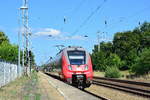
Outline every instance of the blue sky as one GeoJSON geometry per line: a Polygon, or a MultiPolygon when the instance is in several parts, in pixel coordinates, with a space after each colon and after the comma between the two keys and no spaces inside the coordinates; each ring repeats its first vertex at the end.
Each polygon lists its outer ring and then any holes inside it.
{"type": "MultiPolygon", "coordinates": [[[[97,44],[97,31],[104,32],[106,35],[105,41],[111,41],[115,32],[120,32],[129,30],[133,29],[138,26],[139,20],[142,24],[145,21],[150,22],[150,0],[29,0],[29,25],[33,33],[31,38],[32,42],[32,49],[35,55],[36,63],[38,64],[42,64],[46,62],[51,55],[53,58],[58,51],[54,45],[62,44],[66,46],[70,45],[81,46],[85,48],[88,52],[92,52],[94,44],[97,44]],[[64,24],[64,17],[67,20],[64,24]],[[84,35],[88,35],[88,38],[85,38],[84,35]],[[48,37],[48,35],[52,35],[54,37],[48,37]],[[107,21],[107,25],[105,25],[105,21],[107,21]]],[[[17,31],[19,26],[18,23],[18,19],[19,15],[18,10],[22,5],[22,0],[1,0],[0,7],[0,30],[4,31],[10,40],[12,44],[17,44],[17,31]]]]}

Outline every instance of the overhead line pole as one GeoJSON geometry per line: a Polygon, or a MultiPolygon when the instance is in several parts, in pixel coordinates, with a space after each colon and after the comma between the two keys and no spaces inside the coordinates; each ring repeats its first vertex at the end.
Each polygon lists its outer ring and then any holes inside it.
{"type": "Polygon", "coordinates": [[[20,8],[18,11],[19,16],[18,19],[18,27],[19,25],[18,34],[18,60],[17,73],[19,77],[20,75],[20,50],[21,52],[20,48],[21,50],[20,45],[20,8]]]}
{"type": "Polygon", "coordinates": [[[100,52],[100,31],[97,32],[98,45],[98,52],[100,52]]]}
{"type": "Polygon", "coordinates": [[[30,63],[28,62],[29,60],[29,46],[28,48],[29,44],[29,42],[28,38],[29,40],[28,35],[29,34],[28,31],[29,33],[28,28],[29,30],[28,23],[28,0],[23,0],[23,5],[20,9],[22,10],[22,29],[23,27],[22,34],[22,39],[23,51],[22,64],[24,69],[25,67],[25,75],[28,75],[27,68],[28,67],[30,67],[30,63]],[[24,58],[25,58],[24,55],[25,57],[25,51],[26,49],[26,60],[24,58]],[[26,61],[26,63],[24,62],[26,61]],[[24,65],[25,64],[27,65],[24,65]]]}
{"type": "Polygon", "coordinates": [[[22,64],[23,68],[25,68],[24,63],[24,47],[25,49],[24,42],[24,33],[25,35],[24,30],[24,11],[23,7],[19,8],[22,10],[22,25],[21,29],[22,33],[22,45],[23,53],[22,60],[22,64]]]}

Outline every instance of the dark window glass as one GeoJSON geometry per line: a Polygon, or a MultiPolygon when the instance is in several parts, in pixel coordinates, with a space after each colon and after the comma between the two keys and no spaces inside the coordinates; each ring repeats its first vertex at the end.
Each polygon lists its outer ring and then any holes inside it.
{"type": "Polygon", "coordinates": [[[71,65],[81,65],[85,64],[85,51],[68,51],[68,57],[71,65]]]}

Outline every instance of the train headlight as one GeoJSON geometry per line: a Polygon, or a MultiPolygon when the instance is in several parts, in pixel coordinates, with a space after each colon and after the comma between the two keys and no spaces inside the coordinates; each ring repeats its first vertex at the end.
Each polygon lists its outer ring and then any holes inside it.
{"type": "Polygon", "coordinates": [[[86,64],[85,69],[86,70],[88,70],[88,66],[86,64]]]}
{"type": "Polygon", "coordinates": [[[69,64],[68,69],[71,70],[72,70],[72,68],[69,64]]]}

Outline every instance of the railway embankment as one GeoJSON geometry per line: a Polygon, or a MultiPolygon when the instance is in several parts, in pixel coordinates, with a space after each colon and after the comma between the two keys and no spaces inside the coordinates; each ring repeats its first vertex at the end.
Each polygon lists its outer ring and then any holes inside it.
{"type": "Polygon", "coordinates": [[[30,77],[26,77],[24,76],[20,78],[19,78],[7,85],[1,88],[0,89],[0,100],[105,100],[99,98],[94,95],[89,94],[76,88],[69,85],[59,80],[49,76],[41,72],[36,73],[35,71],[34,73],[32,73],[30,77]]]}
{"type": "MultiPolygon", "coordinates": [[[[100,85],[96,85],[93,83],[90,87],[85,89],[84,92],[85,92],[92,95],[98,97],[102,97],[106,99],[104,100],[107,100],[109,98],[111,100],[149,100],[149,97],[145,96],[141,94],[136,94],[132,92],[132,93],[128,91],[124,92],[126,91],[121,90],[108,87],[107,88],[104,84],[99,86],[100,85]]],[[[59,78],[58,74],[54,73],[48,73],[46,74],[56,79],[60,80],[60,76],[59,78]]],[[[135,81],[132,81],[133,85],[137,84],[136,83],[135,81]]],[[[93,82],[95,82],[95,78],[96,78],[95,76],[93,82]]],[[[114,79],[114,81],[116,80],[120,80],[118,79],[114,79]]],[[[141,86],[138,86],[138,88],[141,88],[141,86]]],[[[123,82],[127,80],[122,80],[123,82]]],[[[141,81],[140,83],[137,83],[138,84],[140,85],[141,81]]],[[[113,82],[109,82],[109,84],[111,83],[113,82]]],[[[146,85],[144,84],[143,84],[144,86],[146,85]]],[[[102,81],[104,81],[103,79],[102,81]]]]}
{"type": "Polygon", "coordinates": [[[33,73],[32,73],[30,77],[22,76],[24,77],[19,78],[5,86],[1,88],[0,89],[0,100],[65,100],[63,96],[52,86],[48,83],[48,81],[44,76],[39,73],[35,73],[37,72],[33,73]]]}

